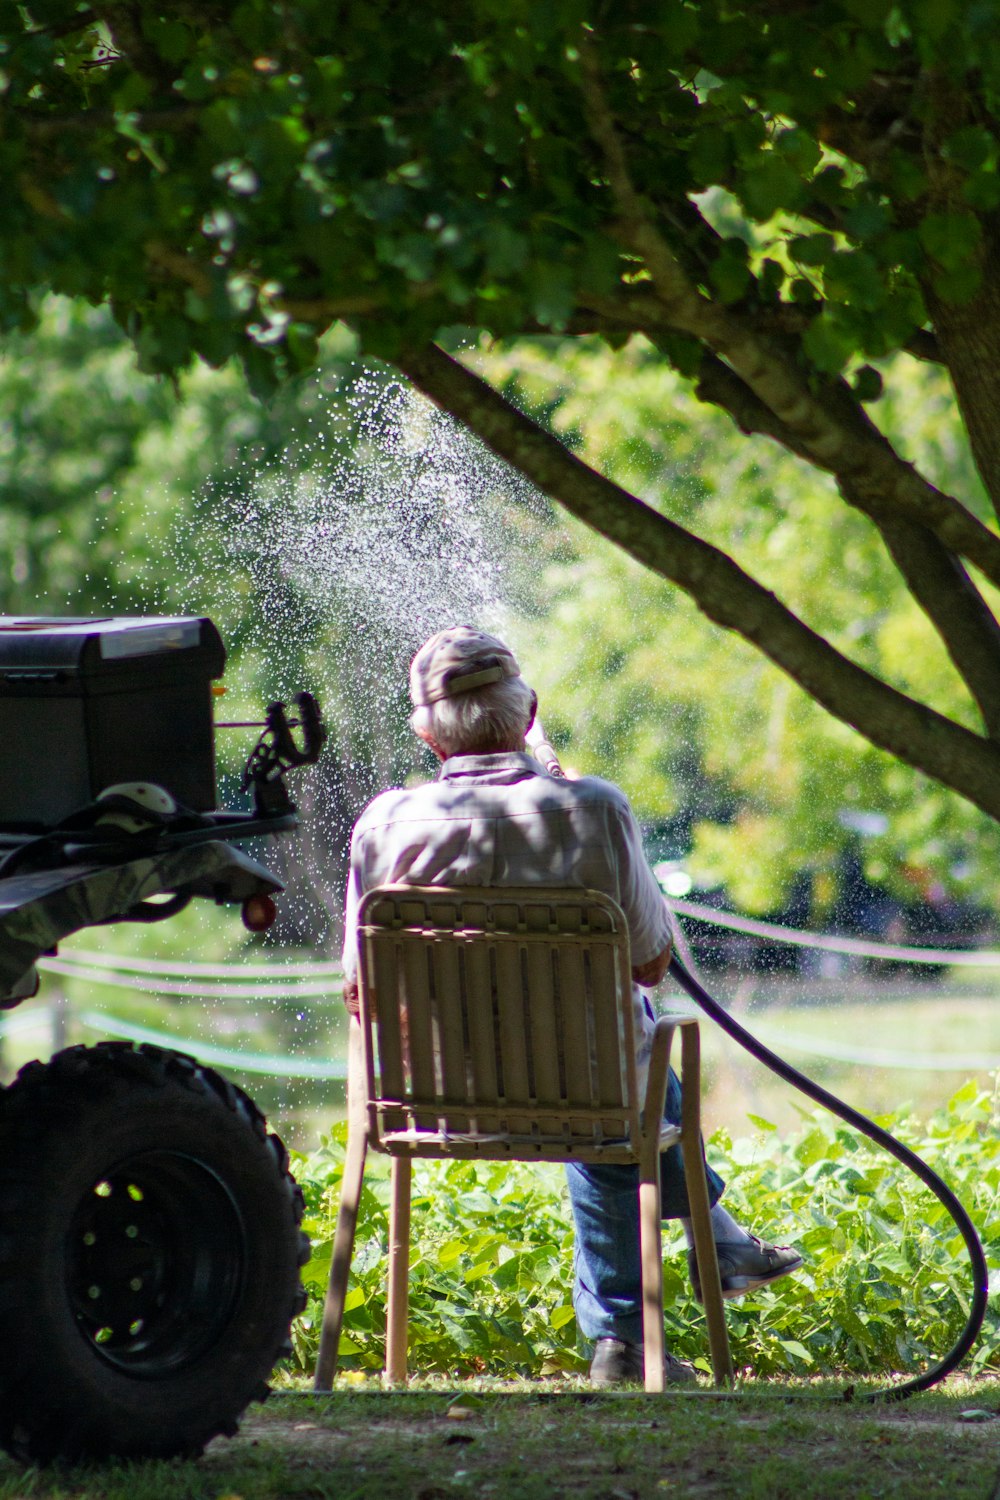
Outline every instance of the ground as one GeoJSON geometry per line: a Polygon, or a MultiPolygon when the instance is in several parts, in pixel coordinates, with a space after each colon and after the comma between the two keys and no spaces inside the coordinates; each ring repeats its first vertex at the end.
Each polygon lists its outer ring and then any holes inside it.
{"type": "Polygon", "coordinates": [[[707,1391],[650,1398],[639,1392],[597,1394],[547,1383],[500,1388],[487,1382],[426,1386],[404,1392],[383,1392],[373,1382],[345,1387],[325,1398],[285,1392],[250,1411],[237,1438],[216,1441],[198,1463],[110,1465],[83,1471],[21,1471],[11,1461],[0,1461],[0,1500],[347,1500],[561,1500],[656,1500],[660,1497],[733,1497],[743,1500],[911,1500],[939,1494],[951,1500],[1000,1500],[1000,1379],[952,1379],[940,1390],[898,1404],[871,1406],[857,1399],[845,1403],[842,1384],[766,1385],[730,1395],[707,1391]]]}

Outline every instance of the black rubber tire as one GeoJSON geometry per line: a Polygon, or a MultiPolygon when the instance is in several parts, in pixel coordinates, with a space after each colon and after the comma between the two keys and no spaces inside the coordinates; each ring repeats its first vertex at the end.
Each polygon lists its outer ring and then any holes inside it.
{"type": "Polygon", "coordinates": [[[190,1057],[149,1046],[107,1043],[63,1050],[46,1064],[30,1063],[0,1096],[0,1443],[17,1458],[37,1462],[132,1457],[197,1456],[215,1435],[232,1435],[247,1403],[267,1396],[266,1378],[288,1347],[290,1321],[303,1305],[299,1268],[309,1256],[308,1240],[301,1231],[302,1195],[289,1173],[287,1153],[247,1094],[190,1057]]]}

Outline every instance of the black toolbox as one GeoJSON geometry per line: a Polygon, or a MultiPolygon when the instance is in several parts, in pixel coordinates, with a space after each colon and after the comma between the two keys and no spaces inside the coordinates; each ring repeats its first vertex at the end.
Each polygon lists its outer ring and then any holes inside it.
{"type": "Polygon", "coordinates": [[[217,805],[211,680],[222,676],[226,652],[215,626],[206,617],[40,618],[0,617],[0,826],[28,830],[50,826],[91,801],[104,788],[121,782],[150,781],[166,788],[180,802],[199,811],[211,811],[217,805]]]}

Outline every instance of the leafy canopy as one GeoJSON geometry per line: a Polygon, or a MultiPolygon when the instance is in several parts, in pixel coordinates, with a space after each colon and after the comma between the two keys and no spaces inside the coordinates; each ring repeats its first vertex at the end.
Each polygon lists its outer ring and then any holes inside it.
{"type": "MultiPolygon", "coordinates": [[[[4,319],[18,320],[39,283],[117,303],[151,368],[173,370],[196,351],[214,364],[241,352],[258,381],[274,366],[298,367],[312,358],[314,329],[339,314],[377,324],[370,341],[391,350],[460,320],[502,335],[567,328],[583,308],[650,281],[639,260],[628,271],[601,154],[597,95],[617,119],[634,192],[651,215],[678,218],[675,235],[696,275],[722,304],[786,313],[816,371],[837,372],[852,355],[883,356],[903,346],[927,320],[924,292],[963,304],[983,279],[981,214],[1000,207],[996,138],[989,118],[964,91],[972,74],[987,105],[1000,85],[995,7],[938,0],[904,4],[814,3],[623,5],[480,3],[460,8],[247,0],[229,9],[37,1],[0,7],[4,39],[4,180],[15,185],[5,228],[4,319]],[[914,149],[931,117],[938,157],[928,163],[914,149]]],[[[697,349],[668,351],[695,370],[697,349]]]]}
{"type": "Polygon", "coordinates": [[[175,372],[197,355],[216,365],[238,356],[258,392],[314,361],[318,334],[339,318],[572,513],[690,595],[711,620],[739,633],[828,710],[874,742],[1000,818],[1000,629],[979,579],[1000,587],[1000,542],[987,518],[1000,499],[1000,294],[993,269],[998,253],[998,15],[994,4],[951,0],[689,0],[685,3],[477,0],[466,6],[251,0],[229,7],[35,0],[0,5],[1,169],[10,191],[0,235],[0,326],[23,326],[43,288],[110,302],[149,371],[175,372]],[[938,637],[962,683],[961,705],[911,692],[906,676],[829,637],[810,599],[792,606],[777,595],[765,565],[755,577],[693,519],[673,520],[584,463],[477,374],[475,355],[449,356],[473,331],[501,339],[600,337],[614,351],[639,336],[745,431],[761,433],[834,480],[838,497],[860,515],[938,637]],[[877,424],[884,366],[903,350],[943,365],[952,379],[982,485],[957,498],[917,471],[877,424]]]}
{"type": "MultiPolygon", "coordinates": [[[[648,846],[658,858],[683,858],[700,885],[723,885],[742,910],[778,912],[807,872],[812,878],[813,918],[827,924],[839,895],[834,873],[848,851],[862,858],[867,876],[909,904],[930,888],[993,904],[1000,829],[975,809],[886,754],[821,710],[757,651],[710,625],[686,597],[648,569],[575,525],[544,567],[537,606],[544,616],[516,622],[513,639],[539,696],[546,730],[567,766],[622,782],[649,831],[648,846]],[[858,820],[870,831],[859,841],[858,820]]],[[[571,346],[514,345],[484,358],[489,377],[532,413],[545,406],[547,423],[577,454],[651,504],[734,550],[834,643],[871,669],[968,724],[975,722],[961,684],[937,636],[863,516],[843,510],[833,485],[760,437],[748,438],[693,399],[684,382],[638,341],[617,355],[593,341],[571,346]]],[[[907,450],[926,455],[940,477],[970,490],[977,482],[945,379],[939,371],[907,361],[886,384],[882,419],[907,450]]]]}

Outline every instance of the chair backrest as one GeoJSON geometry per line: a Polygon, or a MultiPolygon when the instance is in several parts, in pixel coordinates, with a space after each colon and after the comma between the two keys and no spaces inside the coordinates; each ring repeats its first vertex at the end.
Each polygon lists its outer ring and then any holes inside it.
{"type": "Polygon", "coordinates": [[[367,893],[359,912],[359,975],[371,1145],[377,1150],[425,1155],[608,1159],[631,1153],[639,1136],[628,936],[623,911],[610,897],[589,890],[536,888],[437,888],[386,886],[367,893]]]}

